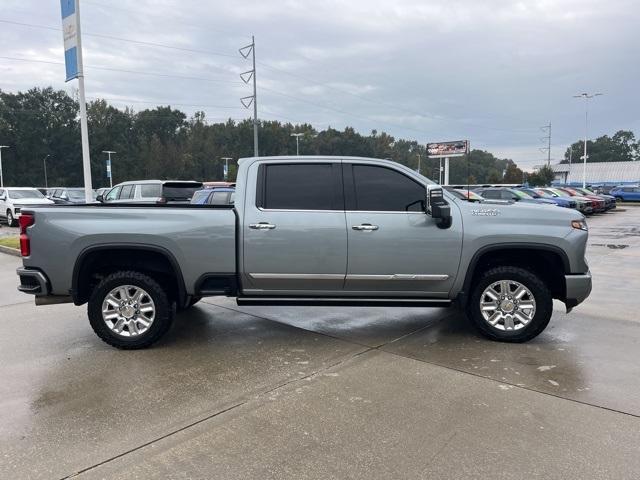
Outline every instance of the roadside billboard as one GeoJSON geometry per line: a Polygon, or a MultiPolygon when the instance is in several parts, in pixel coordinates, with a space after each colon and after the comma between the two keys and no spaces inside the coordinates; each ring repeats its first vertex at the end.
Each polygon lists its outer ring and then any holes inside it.
{"type": "Polygon", "coordinates": [[[466,140],[462,140],[456,141],[430,143],[427,144],[427,155],[431,158],[441,158],[462,156],[468,153],[468,148],[469,142],[466,140]]]}

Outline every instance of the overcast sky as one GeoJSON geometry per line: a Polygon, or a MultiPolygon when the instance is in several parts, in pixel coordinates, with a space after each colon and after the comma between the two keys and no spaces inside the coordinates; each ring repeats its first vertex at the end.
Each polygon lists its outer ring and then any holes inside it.
{"type": "MultiPolygon", "coordinates": [[[[317,128],[353,126],[364,135],[373,129],[420,142],[469,139],[473,148],[486,149],[501,157],[513,158],[521,167],[530,168],[544,158],[541,126],[552,122],[552,158],[559,160],[568,144],[584,136],[584,102],[571,96],[582,91],[606,93],[590,102],[590,138],[628,128],[640,135],[640,4],[635,0],[555,0],[533,1],[492,0],[358,0],[290,1],[80,0],[88,98],[104,97],[118,107],[131,106],[138,110],[166,103],[190,113],[203,109],[210,121],[245,118],[251,113],[241,107],[239,98],[251,94],[251,88],[240,81],[238,74],[252,67],[236,50],[256,38],[259,118],[310,123],[317,128]],[[127,42],[122,39],[158,44],[174,48],[127,42]]],[[[0,58],[0,74],[0,89],[12,92],[51,85],[71,91],[78,82],[65,83],[59,0],[2,0],[0,15],[0,58]],[[37,60],[50,63],[25,62],[16,59],[37,60]]]]}

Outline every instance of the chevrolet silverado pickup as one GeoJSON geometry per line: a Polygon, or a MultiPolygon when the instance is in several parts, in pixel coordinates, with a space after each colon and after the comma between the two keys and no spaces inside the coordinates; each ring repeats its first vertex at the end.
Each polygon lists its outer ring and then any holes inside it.
{"type": "Polygon", "coordinates": [[[176,311],[188,308],[204,296],[235,296],[239,305],[461,306],[474,326],[489,339],[511,342],[528,341],[544,330],[551,318],[553,298],[564,302],[568,311],[586,299],[591,289],[591,278],[585,256],[588,233],[584,215],[558,206],[486,201],[474,203],[458,198],[409,168],[391,161],[350,157],[251,157],[240,160],[234,205],[113,204],[25,207],[20,220],[23,267],[18,269],[20,291],[34,295],[37,305],[69,302],[88,305],[88,321],[98,336],[112,346],[126,349],[145,348],[159,339],[170,327],[176,311]]]}

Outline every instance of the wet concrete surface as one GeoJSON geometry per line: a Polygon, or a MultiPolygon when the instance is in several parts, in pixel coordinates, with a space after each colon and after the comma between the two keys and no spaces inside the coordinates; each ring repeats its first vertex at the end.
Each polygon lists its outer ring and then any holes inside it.
{"type": "Polygon", "coordinates": [[[589,300],[566,316],[558,305],[548,329],[531,343],[511,345],[489,342],[476,335],[458,311],[445,309],[297,308],[239,307],[230,299],[212,298],[179,316],[171,332],[154,349],[124,353],[104,345],[89,328],[85,308],[66,305],[34,308],[30,298],[15,291],[17,258],[0,255],[0,407],[0,478],[64,478],[78,473],[78,478],[339,478],[638,478],[640,465],[640,323],[637,316],[640,262],[640,207],[590,218],[591,235],[588,256],[594,277],[594,290],[589,300]]]}

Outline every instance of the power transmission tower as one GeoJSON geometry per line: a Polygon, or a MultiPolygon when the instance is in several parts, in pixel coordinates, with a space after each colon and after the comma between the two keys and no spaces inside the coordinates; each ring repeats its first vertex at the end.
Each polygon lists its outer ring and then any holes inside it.
{"type": "Polygon", "coordinates": [[[549,124],[545,126],[540,127],[542,131],[547,133],[547,136],[541,138],[541,141],[544,141],[548,146],[540,148],[540,151],[547,153],[547,166],[550,166],[551,146],[551,121],[549,124]]]}
{"type": "Polygon", "coordinates": [[[240,78],[247,84],[253,79],[253,95],[240,98],[242,105],[246,108],[250,108],[253,103],[254,115],[253,119],[254,135],[254,156],[259,156],[258,149],[258,129],[257,106],[257,95],[256,72],[255,47],[255,40],[253,35],[252,38],[252,43],[239,49],[239,52],[243,58],[247,59],[252,54],[252,70],[247,71],[240,74],[240,78]]]}

